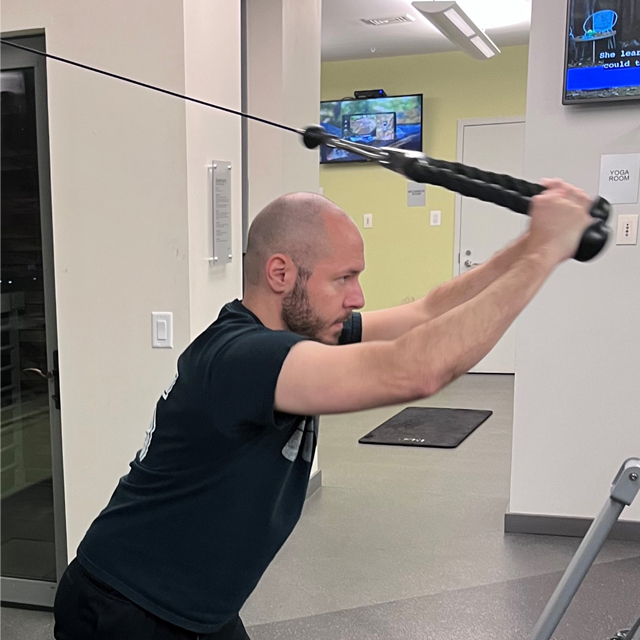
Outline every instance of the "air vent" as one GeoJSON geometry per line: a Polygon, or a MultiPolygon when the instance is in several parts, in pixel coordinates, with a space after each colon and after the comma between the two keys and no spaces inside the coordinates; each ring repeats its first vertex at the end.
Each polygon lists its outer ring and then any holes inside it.
{"type": "Polygon", "coordinates": [[[373,26],[383,26],[395,24],[400,24],[414,22],[415,18],[409,14],[405,14],[405,15],[374,19],[361,19],[362,22],[368,25],[373,26]]]}

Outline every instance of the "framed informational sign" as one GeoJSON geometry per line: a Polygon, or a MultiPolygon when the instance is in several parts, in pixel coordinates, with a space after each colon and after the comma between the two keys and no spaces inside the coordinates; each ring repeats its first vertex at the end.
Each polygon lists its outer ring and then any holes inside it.
{"type": "Polygon", "coordinates": [[[231,205],[231,162],[215,160],[212,163],[211,177],[212,199],[212,233],[213,255],[210,261],[215,264],[226,264],[232,262],[231,205]]]}

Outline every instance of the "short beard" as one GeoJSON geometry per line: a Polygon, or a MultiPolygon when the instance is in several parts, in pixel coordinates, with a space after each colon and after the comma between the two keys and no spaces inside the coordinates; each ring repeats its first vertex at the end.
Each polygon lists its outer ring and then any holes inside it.
{"type": "Polygon", "coordinates": [[[307,288],[307,283],[311,275],[310,271],[298,266],[298,271],[293,290],[284,297],[282,304],[282,318],[284,323],[291,332],[305,336],[314,340],[319,341],[319,334],[326,324],[314,311],[309,300],[307,288]]]}

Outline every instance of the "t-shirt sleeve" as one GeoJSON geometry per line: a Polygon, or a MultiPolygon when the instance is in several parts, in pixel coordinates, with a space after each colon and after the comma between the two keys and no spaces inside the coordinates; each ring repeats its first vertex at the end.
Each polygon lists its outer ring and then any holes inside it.
{"type": "Polygon", "coordinates": [[[209,364],[207,379],[211,401],[214,405],[215,414],[221,424],[232,425],[248,425],[281,428],[294,421],[294,416],[274,411],[275,390],[282,366],[291,348],[296,344],[307,338],[285,331],[257,330],[235,337],[219,351],[209,364]]]}
{"type": "Polygon", "coordinates": [[[354,312],[348,321],[344,324],[342,332],[339,339],[339,344],[343,345],[357,343],[361,342],[362,338],[362,317],[360,313],[354,312]]]}

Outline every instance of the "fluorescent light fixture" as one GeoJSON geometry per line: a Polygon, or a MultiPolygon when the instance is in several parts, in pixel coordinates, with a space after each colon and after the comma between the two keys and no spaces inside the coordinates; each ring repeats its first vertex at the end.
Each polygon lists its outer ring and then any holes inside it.
{"type": "Polygon", "coordinates": [[[452,42],[465,52],[474,58],[484,60],[492,57],[501,51],[484,32],[481,28],[476,25],[454,0],[432,0],[430,1],[412,2],[413,7],[418,11],[452,42]]]}
{"type": "Polygon", "coordinates": [[[473,44],[483,53],[486,58],[494,57],[495,53],[479,36],[475,36],[470,39],[473,44]]]}
{"type": "Polygon", "coordinates": [[[461,31],[462,31],[465,36],[470,37],[476,34],[471,26],[467,24],[461,16],[452,8],[450,8],[443,12],[446,17],[461,31]]]}

